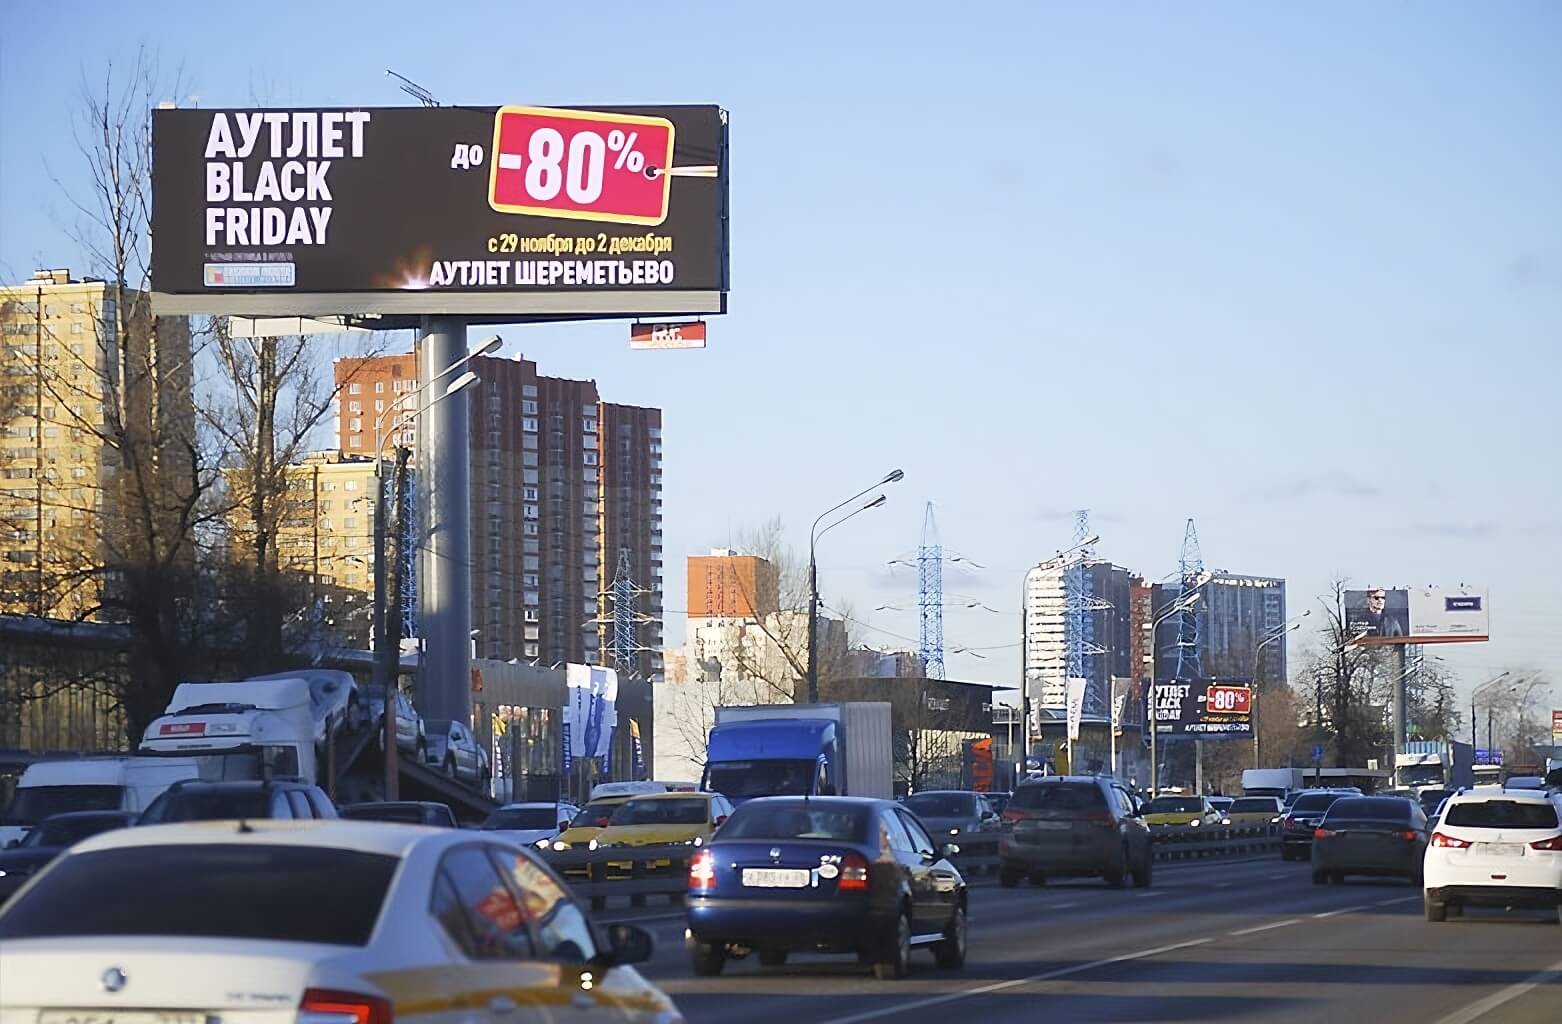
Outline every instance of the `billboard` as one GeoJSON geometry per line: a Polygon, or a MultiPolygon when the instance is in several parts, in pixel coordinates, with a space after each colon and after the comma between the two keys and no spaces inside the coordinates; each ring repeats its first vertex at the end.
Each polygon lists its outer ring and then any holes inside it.
{"type": "Polygon", "coordinates": [[[161,109],[153,112],[153,195],[151,273],[154,310],[161,314],[203,313],[272,316],[457,314],[482,319],[722,313],[728,284],[727,117],[716,105],[593,108],[496,107],[249,109],[161,109]]]}
{"type": "Polygon", "coordinates": [[[1486,641],[1490,635],[1487,593],[1483,590],[1426,587],[1412,590],[1380,588],[1345,591],[1344,608],[1347,633],[1363,645],[1412,644],[1486,641]]]}
{"type": "Polygon", "coordinates": [[[1203,739],[1250,739],[1252,735],[1252,693],[1248,680],[1203,678],[1155,684],[1152,690],[1152,718],[1156,733],[1161,736],[1187,736],[1203,739]]]}

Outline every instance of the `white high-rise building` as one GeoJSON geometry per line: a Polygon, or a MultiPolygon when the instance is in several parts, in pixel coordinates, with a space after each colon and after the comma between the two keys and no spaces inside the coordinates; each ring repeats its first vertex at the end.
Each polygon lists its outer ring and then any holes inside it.
{"type": "Polygon", "coordinates": [[[1026,575],[1024,585],[1024,610],[1025,624],[1023,658],[1025,692],[1035,708],[1062,712],[1066,706],[1066,683],[1068,659],[1066,629],[1066,563],[1048,562],[1033,567],[1026,575]]]}

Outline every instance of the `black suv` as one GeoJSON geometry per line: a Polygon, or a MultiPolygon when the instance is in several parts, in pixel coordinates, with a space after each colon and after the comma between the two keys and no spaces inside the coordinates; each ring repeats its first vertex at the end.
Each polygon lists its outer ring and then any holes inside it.
{"type": "Polygon", "coordinates": [[[177,782],[153,801],[138,820],[137,825],[209,820],[268,819],[333,819],[338,817],[336,807],[322,789],[306,781],[273,779],[265,781],[242,781],[212,782],[193,780],[177,782]]]}
{"type": "Polygon", "coordinates": [[[449,806],[443,803],[424,801],[383,801],[346,804],[338,808],[339,816],[345,819],[386,822],[449,828],[457,828],[457,823],[449,806]]]}
{"type": "Polygon", "coordinates": [[[1151,885],[1153,856],[1150,833],[1140,813],[1137,801],[1122,784],[1111,778],[1090,776],[1063,776],[1021,783],[1003,812],[999,846],[999,881],[1005,887],[1015,887],[1025,877],[1038,886],[1054,876],[1099,876],[1111,886],[1120,887],[1130,875],[1137,888],[1151,885]]]}

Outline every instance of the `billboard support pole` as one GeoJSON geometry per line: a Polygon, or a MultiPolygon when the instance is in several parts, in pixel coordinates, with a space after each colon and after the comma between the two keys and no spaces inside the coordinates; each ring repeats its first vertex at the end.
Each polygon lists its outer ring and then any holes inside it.
{"type": "MultiPolygon", "coordinates": [[[[437,395],[425,390],[421,405],[422,429],[418,431],[419,471],[415,476],[422,572],[420,630],[427,652],[418,700],[428,718],[457,720],[470,725],[469,673],[471,656],[470,507],[469,478],[470,440],[469,402],[466,392],[437,395]]],[[[429,381],[466,356],[466,321],[455,316],[423,316],[417,356],[419,379],[429,381]]]]}
{"type": "Polygon", "coordinates": [[[1397,768],[1397,756],[1403,748],[1407,729],[1406,688],[1406,678],[1408,671],[1407,645],[1396,645],[1396,679],[1392,695],[1393,702],[1392,713],[1393,737],[1390,764],[1391,773],[1397,768]]]}

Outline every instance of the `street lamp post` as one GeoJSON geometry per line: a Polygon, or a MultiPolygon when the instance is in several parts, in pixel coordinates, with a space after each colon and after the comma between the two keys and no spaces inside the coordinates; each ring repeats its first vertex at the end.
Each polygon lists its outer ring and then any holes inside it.
{"type": "Polygon", "coordinates": [[[1310,615],[1310,607],[1294,620],[1277,628],[1255,647],[1251,692],[1252,707],[1251,712],[1251,725],[1253,732],[1253,765],[1255,769],[1260,767],[1261,748],[1259,714],[1259,672],[1261,665],[1261,653],[1266,646],[1280,640],[1290,633],[1300,629],[1302,624],[1300,620],[1310,615]]]}
{"type": "MultiPolygon", "coordinates": [[[[1478,746],[1478,737],[1476,703],[1478,695],[1493,687],[1511,674],[1508,670],[1504,672],[1471,690],[1471,742],[1472,750],[1478,746]]],[[[1489,704],[1488,747],[1489,751],[1491,747],[1491,736],[1492,728],[1490,723],[1491,709],[1489,704]]]]}
{"type": "MultiPolygon", "coordinates": [[[[377,416],[375,427],[376,446],[374,454],[374,613],[372,619],[376,646],[370,678],[376,678],[383,698],[383,742],[385,757],[385,800],[398,799],[399,775],[396,733],[395,701],[399,690],[399,643],[387,643],[390,635],[386,580],[387,511],[383,473],[383,449],[386,438],[396,436],[402,426],[418,416],[421,410],[415,408],[393,421],[389,434],[381,434],[385,415],[397,407],[394,402],[377,416]]],[[[492,352],[502,344],[502,338],[493,336],[404,397],[415,395],[476,356],[492,352]]],[[[425,408],[465,390],[479,381],[475,373],[468,370],[450,382],[439,396],[425,408]]]]}
{"type": "Polygon", "coordinates": [[[858,513],[884,504],[887,498],[882,494],[820,530],[819,525],[826,517],[866,495],[877,487],[900,481],[904,476],[903,471],[897,468],[889,473],[881,480],[822,513],[816,518],[811,529],[809,553],[809,600],[807,630],[807,686],[809,703],[818,703],[817,623],[819,602],[817,576],[816,547],[819,537],[858,513]]]}
{"type": "Polygon", "coordinates": [[[1158,727],[1155,715],[1155,676],[1154,671],[1155,639],[1159,625],[1171,617],[1191,610],[1203,596],[1196,587],[1187,594],[1178,598],[1172,606],[1147,624],[1148,639],[1144,659],[1149,665],[1148,727],[1150,731],[1151,784],[1151,799],[1158,795],[1158,727]]]}

